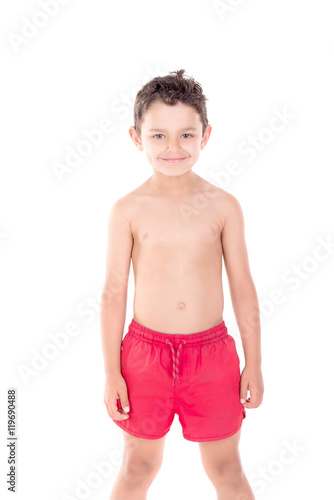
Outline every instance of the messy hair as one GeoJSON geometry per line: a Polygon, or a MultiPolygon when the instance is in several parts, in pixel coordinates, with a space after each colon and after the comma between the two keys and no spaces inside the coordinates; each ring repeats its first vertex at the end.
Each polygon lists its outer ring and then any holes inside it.
{"type": "Polygon", "coordinates": [[[141,127],[145,114],[151,105],[156,102],[161,102],[170,105],[174,105],[180,102],[192,107],[199,114],[203,127],[203,135],[208,124],[206,104],[207,99],[203,93],[201,85],[192,78],[183,76],[186,70],[183,69],[171,72],[170,74],[163,77],[155,77],[141,88],[137,94],[134,105],[134,127],[140,138],[141,132],[141,127]]]}

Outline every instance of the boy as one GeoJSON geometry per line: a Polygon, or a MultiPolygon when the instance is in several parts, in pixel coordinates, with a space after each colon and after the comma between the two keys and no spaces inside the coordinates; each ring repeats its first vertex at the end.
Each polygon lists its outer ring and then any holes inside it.
{"type": "Polygon", "coordinates": [[[163,77],[157,77],[144,85],[137,95],[134,107],[134,124],[128,132],[139,151],[145,150],[147,158],[153,169],[153,175],[137,188],[114,202],[109,218],[106,280],[102,294],[101,315],[102,344],[106,377],[104,401],[109,415],[123,431],[124,449],[122,464],[111,493],[110,500],[145,500],[148,488],[161,468],[165,439],[177,412],[184,438],[198,443],[204,469],[216,490],[218,500],[255,499],[241,465],[238,448],[242,422],[246,415],[246,408],[256,408],[261,404],[264,390],[261,368],[260,323],[258,299],[250,271],[244,233],[243,214],[239,203],[234,196],[208,182],[193,172],[192,168],[209,139],[212,127],[208,123],[205,100],[201,85],[180,70],[163,77]],[[229,335],[223,318],[222,257],[225,263],[233,306],[245,354],[245,366],[240,377],[240,362],[233,337],[229,335]],[[134,315],[126,334],[122,340],[126,312],[128,279],[131,257],[135,279],[134,315]]]}

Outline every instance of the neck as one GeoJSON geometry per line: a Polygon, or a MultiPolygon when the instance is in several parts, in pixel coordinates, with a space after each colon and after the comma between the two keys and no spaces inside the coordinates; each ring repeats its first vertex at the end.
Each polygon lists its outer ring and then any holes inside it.
{"type": "Polygon", "coordinates": [[[197,176],[191,169],[181,175],[177,176],[169,176],[165,175],[160,172],[155,170],[151,178],[150,179],[151,185],[161,193],[168,195],[173,195],[175,196],[189,193],[192,189],[195,184],[197,176]]]}

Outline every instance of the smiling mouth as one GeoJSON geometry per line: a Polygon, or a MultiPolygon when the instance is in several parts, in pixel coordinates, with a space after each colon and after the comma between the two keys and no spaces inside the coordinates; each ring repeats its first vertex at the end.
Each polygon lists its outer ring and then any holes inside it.
{"type": "Polygon", "coordinates": [[[169,163],[177,163],[182,161],[187,158],[185,156],[184,158],[180,158],[170,159],[162,158],[162,160],[167,161],[169,163]]]}

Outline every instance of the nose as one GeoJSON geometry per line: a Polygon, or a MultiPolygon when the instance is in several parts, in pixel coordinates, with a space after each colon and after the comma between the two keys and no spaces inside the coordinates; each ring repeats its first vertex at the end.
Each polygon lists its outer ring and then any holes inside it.
{"type": "Polygon", "coordinates": [[[167,151],[170,152],[174,150],[176,151],[179,150],[179,146],[178,141],[174,139],[175,140],[169,139],[167,145],[167,151]]]}

